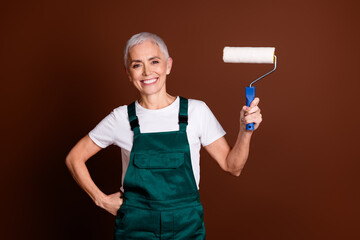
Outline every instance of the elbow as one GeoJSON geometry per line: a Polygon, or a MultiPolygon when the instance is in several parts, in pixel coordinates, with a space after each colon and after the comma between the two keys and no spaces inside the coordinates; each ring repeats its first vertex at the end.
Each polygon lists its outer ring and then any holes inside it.
{"type": "Polygon", "coordinates": [[[86,162],[82,158],[75,154],[69,153],[65,159],[65,164],[70,171],[71,171],[76,168],[80,165],[85,163],[86,162]]]}
{"type": "Polygon", "coordinates": [[[242,169],[228,169],[227,172],[229,172],[232,176],[239,177],[242,171],[242,169]]]}
{"type": "Polygon", "coordinates": [[[241,170],[238,170],[236,171],[229,172],[234,176],[237,177],[239,177],[241,173],[241,170]]]}
{"type": "Polygon", "coordinates": [[[71,165],[71,157],[70,159],[69,154],[65,159],[65,164],[69,169],[71,165]]]}
{"type": "Polygon", "coordinates": [[[68,154],[66,158],[65,159],[65,164],[69,170],[73,168],[72,167],[74,164],[74,157],[70,155],[72,154],[68,154]]]}
{"type": "Polygon", "coordinates": [[[232,175],[232,176],[239,177],[241,173],[244,166],[243,165],[237,166],[227,164],[225,168],[224,169],[224,170],[232,175]]]}

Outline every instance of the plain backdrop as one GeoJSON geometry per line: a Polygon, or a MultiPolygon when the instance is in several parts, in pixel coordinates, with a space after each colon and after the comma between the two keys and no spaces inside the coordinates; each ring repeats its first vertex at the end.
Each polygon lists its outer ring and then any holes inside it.
{"type": "MultiPolygon", "coordinates": [[[[172,94],[205,101],[227,132],[226,139],[233,145],[239,129],[239,112],[245,101],[245,88],[253,80],[274,67],[266,64],[225,64],[222,60],[223,46],[274,46],[278,60],[278,69],[272,74],[255,84],[263,119],[260,128],[253,134],[249,159],[241,176],[237,178],[223,172],[205,151],[201,151],[201,175],[200,192],[205,211],[205,224],[208,239],[359,239],[359,179],[359,77],[359,4],[355,1],[278,0],[268,1],[82,1],[8,1],[3,3],[0,10],[1,148],[1,239],[112,239],[115,217],[96,206],[72,178],[65,165],[65,157],[72,147],[116,107],[127,104],[138,98],[137,92],[126,77],[123,66],[123,48],[126,41],[133,34],[144,31],[154,32],[164,39],[174,60],[173,69],[167,80],[168,92],[172,94]]],[[[93,157],[87,163],[91,176],[100,189],[108,194],[118,191],[121,183],[121,153],[118,147],[110,146],[93,157]]]]}

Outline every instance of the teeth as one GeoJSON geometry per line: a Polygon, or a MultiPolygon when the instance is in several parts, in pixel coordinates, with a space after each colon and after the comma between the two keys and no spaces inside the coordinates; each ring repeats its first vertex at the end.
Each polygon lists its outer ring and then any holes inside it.
{"type": "Polygon", "coordinates": [[[158,79],[156,77],[155,79],[146,80],[142,81],[146,84],[149,84],[154,82],[158,79]]]}

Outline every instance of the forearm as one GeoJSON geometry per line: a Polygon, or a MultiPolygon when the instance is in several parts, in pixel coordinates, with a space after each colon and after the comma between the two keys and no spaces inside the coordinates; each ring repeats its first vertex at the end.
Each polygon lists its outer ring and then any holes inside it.
{"type": "Polygon", "coordinates": [[[227,156],[226,160],[227,168],[228,172],[236,176],[239,176],[247,160],[249,154],[250,142],[253,131],[248,131],[240,130],[237,139],[233,148],[232,148],[227,156]]]}
{"type": "Polygon", "coordinates": [[[104,199],[106,195],[99,189],[93,181],[87,168],[85,162],[81,161],[76,161],[73,159],[70,158],[66,159],[66,164],[70,172],[75,180],[78,184],[92,199],[94,201],[96,205],[101,207],[103,199],[104,199]]]}

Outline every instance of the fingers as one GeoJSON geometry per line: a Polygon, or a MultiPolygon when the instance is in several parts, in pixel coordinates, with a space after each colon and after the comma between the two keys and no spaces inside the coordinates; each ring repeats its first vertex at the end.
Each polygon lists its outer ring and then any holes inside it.
{"type": "Polygon", "coordinates": [[[251,102],[250,107],[251,108],[252,108],[258,105],[260,101],[261,100],[257,97],[251,102]]]}
{"type": "Polygon", "coordinates": [[[260,113],[260,109],[259,109],[253,113],[247,114],[245,112],[245,116],[244,114],[241,114],[241,121],[247,124],[249,123],[256,122],[261,122],[262,120],[262,114],[260,113]]]}
{"type": "Polygon", "coordinates": [[[256,124],[255,129],[262,121],[262,117],[260,108],[258,106],[260,99],[256,97],[252,102],[250,105],[250,107],[244,106],[243,107],[240,113],[241,122],[245,124],[251,123],[255,123],[256,124]]]}
{"type": "Polygon", "coordinates": [[[260,101],[261,100],[257,97],[251,102],[250,107],[245,106],[244,105],[242,109],[244,112],[245,117],[247,115],[252,114],[258,111],[260,112],[260,107],[259,109],[258,105],[260,101]]]}
{"type": "Polygon", "coordinates": [[[244,116],[245,114],[245,116],[248,115],[252,114],[256,112],[260,112],[260,108],[258,106],[254,106],[256,107],[250,108],[250,110],[245,110],[244,116]]]}
{"type": "Polygon", "coordinates": [[[243,123],[247,124],[252,123],[259,124],[262,120],[262,115],[259,113],[255,113],[244,117],[242,120],[243,123]]]}

